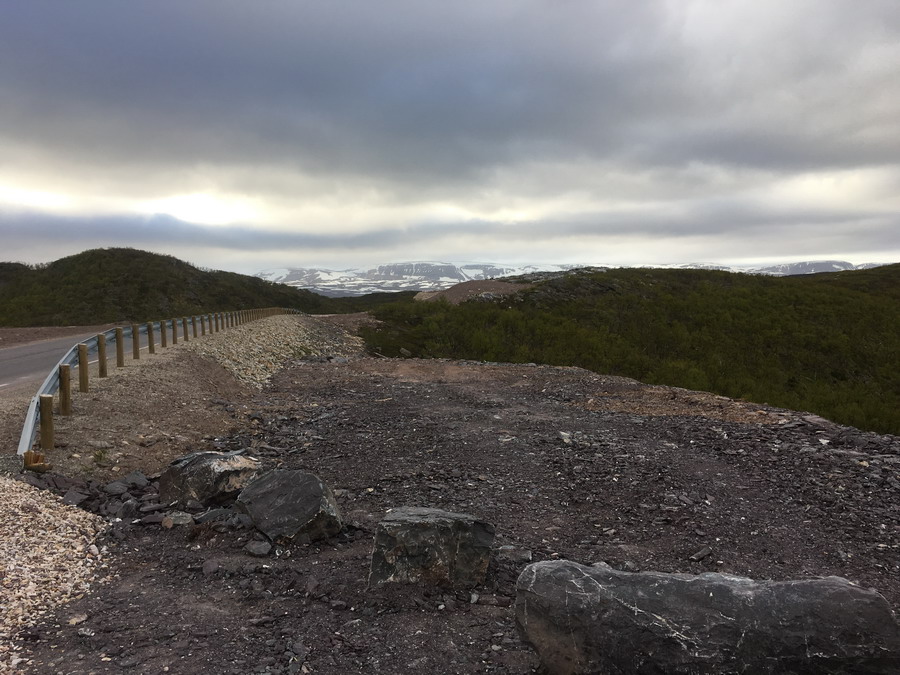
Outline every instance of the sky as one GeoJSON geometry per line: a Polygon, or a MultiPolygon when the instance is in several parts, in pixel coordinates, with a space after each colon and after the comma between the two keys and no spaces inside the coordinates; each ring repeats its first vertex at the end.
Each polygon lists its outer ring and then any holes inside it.
{"type": "Polygon", "coordinates": [[[607,264],[723,263],[732,265],[828,259],[862,262],[900,262],[900,4],[895,0],[578,0],[404,1],[88,0],[0,0],[0,260],[40,263],[92,248],[126,246],[164,253],[207,267],[249,273],[276,267],[350,268],[413,260],[607,264]]]}

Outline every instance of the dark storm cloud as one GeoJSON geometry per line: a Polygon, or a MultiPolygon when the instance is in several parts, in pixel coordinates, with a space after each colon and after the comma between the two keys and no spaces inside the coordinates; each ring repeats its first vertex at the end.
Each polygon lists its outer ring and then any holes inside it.
{"type": "MultiPolygon", "coordinates": [[[[89,0],[77,3],[16,3],[7,12],[0,59],[0,87],[8,92],[1,117],[19,140],[33,139],[77,158],[160,167],[188,162],[295,165],[307,169],[351,174],[378,171],[405,181],[472,180],[484,169],[526,158],[560,158],[575,154],[652,161],[657,154],[676,162],[692,158],[734,160],[749,145],[766,164],[766,144],[757,127],[741,131],[740,121],[712,136],[691,128],[699,118],[715,122],[722,108],[744,98],[738,82],[728,82],[725,91],[703,90],[716,85],[716,63],[699,63],[682,48],[677,17],[666,16],[661,5],[625,2],[552,4],[498,2],[452,9],[414,3],[339,4],[267,3],[264,12],[244,2],[98,3],[89,0]],[[737,149],[733,157],[721,136],[737,149]]],[[[771,149],[783,147],[774,128],[771,149]]]]}
{"type": "Polygon", "coordinates": [[[754,232],[801,246],[817,228],[847,245],[879,250],[878,236],[895,243],[896,202],[849,204],[771,202],[762,187],[803,174],[887,168],[896,172],[900,155],[900,10],[895,0],[868,0],[863,4],[824,0],[736,2],[552,2],[429,3],[389,0],[380,3],[195,0],[191,2],[0,2],[0,177],[29,176],[29,188],[151,199],[209,190],[254,198],[288,212],[299,199],[338,205],[331,223],[295,222],[301,232],[242,227],[207,227],[159,217],[149,220],[131,216],[75,219],[77,229],[58,216],[1,216],[6,241],[63,235],[90,245],[157,243],[253,250],[399,247],[454,237],[553,240],[582,237],[745,237],[754,232]],[[465,212],[488,213],[518,200],[540,215],[514,223],[483,217],[435,225],[415,213],[387,228],[384,218],[361,233],[339,234],[340,206],[367,190],[399,210],[420,202],[449,203],[465,212]],[[556,215],[538,202],[570,192],[579,196],[556,215]],[[628,195],[619,195],[611,174],[621,177],[628,195]],[[621,199],[638,209],[602,208],[621,199]]]}

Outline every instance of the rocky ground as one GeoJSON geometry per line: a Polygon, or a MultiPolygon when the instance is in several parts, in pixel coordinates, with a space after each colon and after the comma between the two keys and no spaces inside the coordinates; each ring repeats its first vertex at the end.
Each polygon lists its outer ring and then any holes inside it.
{"type": "Polygon", "coordinates": [[[110,573],[106,581],[19,634],[15,645],[25,673],[193,673],[534,672],[538,659],[516,634],[512,607],[515,579],[529,560],[567,558],[588,564],[603,561],[618,569],[699,572],[713,570],[762,579],[839,575],[880,591],[896,607],[900,602],[900,439],[837,426],[812,416],[567,368],[368,358],[329,323],[300,318],[302,329],[323,343],[294,359],[261,390],[229,378],[211,364],[182,391],[176,369],[197,366],[193,356],[158,364],[170,375],[135,379],[134,399],[143,401],[192,400],[193,410],[165,427],[165,433],[186,439],[160,450],[128,440],[140,427],[105,420],[100,410],[111,403],[98,388],[90,432],[72,426],[68,433],[111,442],[109,466],[96,466],[95,482],[31,476],[31,481],[64,494],[74,485],[90,496],[82,505],[104,514],[117,508],[104,483],[139,468],[152,479],[131,489],[149,508],[139,519],[115,522],[100,541],[110,573]],[[252,556],[245,547],[258,537],[238,518],[164,528],[156,503],[155,471],[169,454],[207,449],[247,449],[269,467],[297,468],[316,473],[334,489],[348,525],[340,535],[323,543],[277,547],[264,557],[252,556]],[[499,547],[483,587],[463,590],[402,587],[366,588],[374,526],[389,508],[402,505],[429,506],[470,513],[496,525],[499,547]]]}

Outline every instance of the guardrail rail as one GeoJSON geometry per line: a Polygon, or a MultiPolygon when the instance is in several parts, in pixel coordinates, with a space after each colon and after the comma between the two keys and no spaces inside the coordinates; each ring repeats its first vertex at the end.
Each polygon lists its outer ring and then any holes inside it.
{"type": "MultiPolygon", "coordinates": [[[[52,408],[45,403],[43,417],[41,407],[42,397],[51,397],[58,392],[62,381],[68,387],[68,374],[72,368],[78,369],[79,387],[82,391],[87,391],[88,374],[90,357],[100,354],[100,377],[105,377],[107,363],[106,346],[115,345],[117,367],[123,367],[126,345],[131,344],[133,361],[140,358],[140,338],[146,336],[150,353],[155,353],[156,335],[159,335],[159,346],[167,348],[170,335],[172,344],[176,344],[179,338],[186,341],[250,322],[279,314],[303,314],[299,310],[284,308],[265,308],[211,313],[128,325],[109,329],[71,347],[48,374],[29,404],[17,450],[18,456],[24,456],[33,448],[39,429],[44,429],[41,440],[41,450],[52,449],[52,424],[46,417],[48,408],[52,417],[52,408]]],[[[61,397],[61,410],[65,399],[70,395],[66,390],[61,397]]]]}

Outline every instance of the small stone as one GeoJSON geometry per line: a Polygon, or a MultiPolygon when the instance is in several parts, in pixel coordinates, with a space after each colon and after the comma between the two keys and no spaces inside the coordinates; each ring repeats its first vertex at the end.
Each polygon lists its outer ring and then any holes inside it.
{"type": "Polygon", "coordinates": [[[247,543],[244,548],[249,554],[259,557],[265,557],[271,552],[272,546],[269,542],[253,540],[247,543]]]}
{"type": "Polygon", "coordinates": [[[204,576],[210,576],[214,574],[218,571],[219,565],[218,561],[214,560],[206,560],[203,564],[201,569],[204,576]]]}
{"type": "Polygon", "coordinates": [[[117,480],[109,483],[105,485],[103,489],[107,494],[114,495],[121,495],[127,492],[129,487],[125,482],[117,480]]]}
{"type": "Polygon", "coordinates": [[[712,549],[709,547],[704,547],[689,557],[689,560],[696,562],[700,561],[707,557],[712,553],[712,549]]]}
{"type": "Polygon", "coordinates": [[[171,511],[165,515],[161,522],[162,528],[169,529],[176,526],[181,526],[193,524],[194,520],[190,514],[180,511],[171,511]]]}
{"type": "Polygon", "coordinates": [[[148,486],[149,482],[146,476],[142,472],[135,470],[122,479],[122,481],[133,487],[144,488],[148,486]]]}
{"type": "Polygon", "coordinates": [[[69,505],[76,506],[88,498],[88,495],[84,494],[73,489],[69,489],[63,497],[63,503],[69,505]]]}
{"type": "Polygon", "coordinates": [[[503,560],[515,563],[530,563],[532,560],[532,554],[531,550],[521,547],[510,545],[503,545],[498,548],[496,553],[499,560],[503,560]]]}

